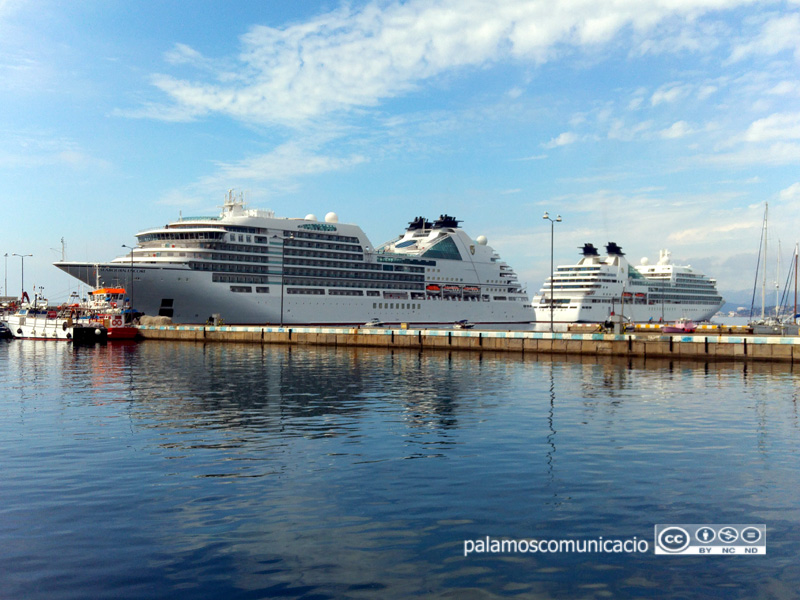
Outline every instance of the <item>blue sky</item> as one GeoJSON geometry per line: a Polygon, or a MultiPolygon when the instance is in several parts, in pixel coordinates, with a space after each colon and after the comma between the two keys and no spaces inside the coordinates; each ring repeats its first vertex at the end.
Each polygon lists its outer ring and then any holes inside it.
{"type": "MultiPolygon", "coordinates": [[[[51,266],[60,257],[62,236],[69,260],[108,260],[124,252],[136,232],[184,216],[217,213],[227,188],[245,190],[250,205],[292,217],[336,211],[342,221],[360,224],[375,245],[394,237],[415,215],[455,214],[474,238],[483,233],[534,293],[549,271],[550,228],[541,213],[562,214],[555,236],[555,262],[574,263],[582,243],[618,242],[634,262],[668,247],[675,258],[715,276],[727,297],[750,297],[765,203],[770,202],[770,279],[774,281],[780,239],[782,282],[800,229],[800,1],[641,0],[447,0],[359,2],[160,2],[0,0],[0,187],[5,215],[0,254],[34,254],[25,260],[25,287],[42,286],[50,300],[65,299],[78,283],[51,266]]],[[[8,256],[8,292],[19,294],[21,259],[8,256]]]]}

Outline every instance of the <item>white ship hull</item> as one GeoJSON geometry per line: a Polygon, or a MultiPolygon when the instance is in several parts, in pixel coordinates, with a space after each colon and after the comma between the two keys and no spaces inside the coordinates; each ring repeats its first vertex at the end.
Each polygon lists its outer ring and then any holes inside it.
{"type": "MultiPolygon", "coordinates": [[[[553,323],[602,323],[613,317],[636,323],[659,322],[672,322],[682,318],[687,318],[696,322],[710,320],[716,313],[722,305],[710,305],[672,304],[663,306],[653,305],[622,304],[618,302],[613,308],[611,304],[597,304],[588,306],[577,303],[569,307],[554,306],[553,311],[553,323]]],[[[549,306],[534,306],[535,319],[536,323],[549,323],[551,318],[549,306]]]]}
{"type": "Polygon", "coordinates": [[[83,263],[59,263],[59,268],[90,285],[97,280],[95,273],[98,269],[101,281],[123,285],[129,289],[132,303],[136,310],[148,315],[166,314],[176,323],[203,323],[216,314],[227,324],[279,324],[360,325],[374,318],[389,325],[403,323],[426,326],[449,325],[464,319],[479,325],[495,326],[529,324],[532,319],[530,304],[521,300],[485,301],[478,299],[417,298],[400,300],[380,297],[293,295],[285,292],[287,286],[269,284],[269,293],[231,293],[229,284],[212,281],[212,274],[181,268],[134,265],[133,269],[112,263],[90,265],[83,263]]]}

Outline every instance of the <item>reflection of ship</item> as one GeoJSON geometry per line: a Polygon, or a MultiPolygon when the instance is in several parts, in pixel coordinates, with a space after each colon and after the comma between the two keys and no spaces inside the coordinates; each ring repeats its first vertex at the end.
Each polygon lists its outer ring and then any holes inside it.
{"type": "Polygon", "coordinates": [[[530,323],[531,315],[528,300],[514,272],[480,236],[474,241],[461,229],[456,219],[445,214],[432,223],[419,216],[400,236],[375,249],[359,226],[339,223],[336,215],[330,212],[322,223],[311,214],[303,219],[278,218],[270,211],[248,210],[240,197],[229,194],[219,217],[182,218],[163,227],[138,233],[138,245],[131,253],[104,264],[60,262],[55,266],[93,286],[97,275],[106,284],[130,281],[134,306],[146,314],[168,316],[175,322],[204,322],[210,314],[218,314],[228,323],[280,323],[359,324],[374,318],[388,323],[449,324],[462,317],[477,323],[499,324],[530,323]]]}
{"type": "MultiPolygon", "coordinates": [[[[646,258],[636,267],[629,264],[619,246],[613,242],[606,246],[607,256],[601,257],[593,244],[585,244],[582,250],[583,257],[577,264],[557,267],[552,278],[552,306],[553,320],[557,322],[603,322],[619,314],[634,322],[659,321],[674,321],[683,317],[698,321],[710,319],[724,303],[716,288],[715,280],[695,271],[689,266],[673,265],[668,251],[662,249],[658,263],[651,266],[646,258]]],[[[549,322],[551,312],[551,279],[547,279],[533,301],[536,322],[549,322]]]]}

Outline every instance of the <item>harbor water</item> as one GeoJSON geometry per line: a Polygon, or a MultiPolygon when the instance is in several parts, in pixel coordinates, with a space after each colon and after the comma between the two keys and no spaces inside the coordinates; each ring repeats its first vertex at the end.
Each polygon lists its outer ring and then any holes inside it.
{"type": "Polygon", "coordinates": [[[58,342],[17,340],[0,343],[0,467],[0,597],[9,599],[278,598],[796,598],[800,583],[800,375],[791,364],[642,361],[588,357],[554,357],[525,354],[155,342],[83,347],[58,342]],[[766,524],[766,555],[665,556],[654,554],[656,524],[766,524]],[[467,552],[470,541],[493,540],[646,540],[647,550],[630,552],[467,552]]]}

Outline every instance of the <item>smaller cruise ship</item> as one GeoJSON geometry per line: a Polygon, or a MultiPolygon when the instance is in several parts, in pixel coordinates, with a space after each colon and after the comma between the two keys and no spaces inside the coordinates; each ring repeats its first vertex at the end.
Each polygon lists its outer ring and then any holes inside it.
{"type": "Polygon", "coordinates": [[[716,289],[716,281],[690,267],[672,264],[670,251],[662,250],[657,263],[652,265],[646,257],[636,266],[629,264],[620,246],[610,241],[606,246],[606,256],[601,256],[596,248],[589,242],[582,247],[582,257],[576,265],[559,266],[534,297],[532,301],[536,323],[549,323],[551,318],[551,288],[552,292],[552,318],[554,323],[598,323],[607,321],[613,317],[630,322],[669,322],[684,318],[697,322],[710,319],[725,302],[716,289]]]}

